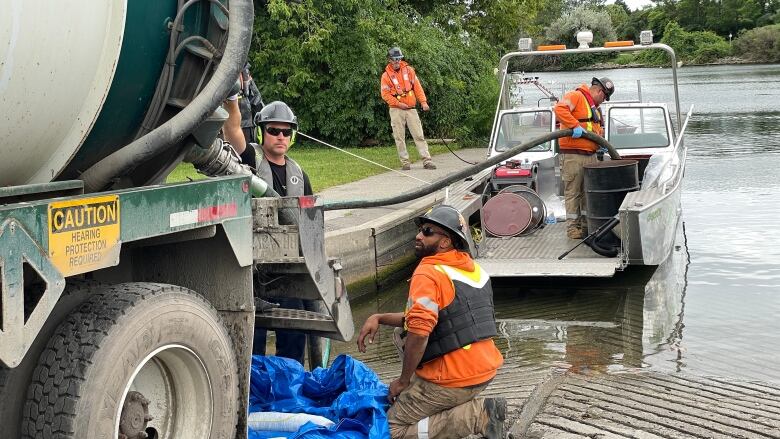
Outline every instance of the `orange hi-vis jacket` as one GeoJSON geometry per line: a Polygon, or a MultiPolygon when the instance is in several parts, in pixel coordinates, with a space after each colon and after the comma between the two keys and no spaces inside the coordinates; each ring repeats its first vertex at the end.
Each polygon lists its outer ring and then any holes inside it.
{"type": "Polygon", "coordinates": [[[419,80],[416,76],[415,70],[405,61],[401,61],[399,70],[395,71],[390,63],[387,65],[381,77],[381,96],[387,102],[390,107],[399,108],[399,103],[403,103],[411,108],[415,108],[418,99],[420,103],[427,103],[427,99],[423,89],[419,80]]]}
{"type": "MultiPolygon", "coordinates": [[[[601,123],[593,120],[594,116],[592,109],[585,95],[591,96],[587,85],[581,84],[576,90],[566,93],[562,99],[555,105],[554,109],[557,119],[560,124],[562,129],[567,128],[573,129],[577,126],[581,126],[584,129],[599,135],[603,135],[603,128],[601,123]]],[[[559,139],[559,143],[560,151],[564,153],[568,150],[576,150],[588,153],[595,153],[599,146],[593,141],[583,138],[564,137],[559,139]]]]}
{"type": "MultiPolygon", "coordinates": [[[[466,277],[477,273],[476,266],[468,253],[452,250],[423,258],[413,274],[405,314],[405,328],[408,332],[423,336],[429,336],[438,322],[438,311],[451,303],[455,297],[455,290],[451,279],[442,266],[448,266],[446,270],[462,272],[466,277]]],[[[485,383],[496,375],[497,370],[503,363],[503,358],[492,339],[485,339],[463,347],[422,364],[415,372],[419,377],[441,386],[461,388],[485,383]]]]}

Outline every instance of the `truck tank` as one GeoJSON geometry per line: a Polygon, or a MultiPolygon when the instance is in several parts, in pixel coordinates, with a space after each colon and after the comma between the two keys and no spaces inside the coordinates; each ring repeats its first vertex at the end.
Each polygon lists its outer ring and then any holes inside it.
{"type": "MultiPolygon", "coordinates": [[[[11,0],[3,4],[0,19],[0,101],[3,115],[0,120],[0,186],[36,183],[79,178],[82,172],[174,116],[192,101],[210,79],[227,39],[227,11],[222,3],[214,1],[159,0],[54,2],[43,0],[11,0]],[[178,22],[176,39],[171,37],[174,21],[178,22]],[[173,68],[165,62],[171,57],[175,60],[173,68]]],[[[172,138],[166,151],[132,166],[132,170],[122,174],[129,179],[123,186],[135,186],[158,182],[182,159],[183,138],[172,138]]]]}

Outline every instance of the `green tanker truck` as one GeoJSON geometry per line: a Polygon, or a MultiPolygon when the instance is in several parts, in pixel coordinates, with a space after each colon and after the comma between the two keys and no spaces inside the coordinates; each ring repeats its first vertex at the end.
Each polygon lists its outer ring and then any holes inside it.
{"type": "MultiPolygon", "coordinates": [[[[316,197],[279,198],[216,136],[227,115],[219,106],[237,79],[252,37],[253,7],[251,0],[132,0],[57,2],[42,0],[8,0],[0,8],[0,342],[0,436],[10,438],[138,439],[147,438],[228,439],[245,437],[252,339],[255,326],[305,330],[312,338],[351,339],[354,327],[338,261],[325,257],[322,203],[316,197]],[[164,185],[165,177],[184,160],[212,179],[164,185]],[[307,300],[308,310],[278,310],[261,298],[285,296],[307,300]]],[[[311,363],[320,363],[319,343],[313,342],[308,350],[311,363]]]]}

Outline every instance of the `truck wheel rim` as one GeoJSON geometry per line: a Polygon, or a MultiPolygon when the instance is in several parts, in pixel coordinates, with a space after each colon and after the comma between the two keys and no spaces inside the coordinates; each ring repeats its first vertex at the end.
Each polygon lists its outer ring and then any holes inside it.
{"type": "Polygon", "coordinates": [[[213,416],[213,397],[211,385],[205,365],[195,352],[184,346],[171,344],[160,347],[148,355],[135,369],[123,392],[122,398],[123,404],[118,407],[115,425],[116,437],[120,439],[171,439],[175,438],[206,439],[210,437],[213,416]],[[146,419],[139,421],[137,406],[140,394],[145,401],[146,419]],[[133,415],[135,419],[128,419],[129,413],[133,415]]]}

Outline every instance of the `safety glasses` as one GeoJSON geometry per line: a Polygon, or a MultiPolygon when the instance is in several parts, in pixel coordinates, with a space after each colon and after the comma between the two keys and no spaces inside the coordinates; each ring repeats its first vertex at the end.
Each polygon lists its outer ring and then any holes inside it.
{"type": "Polygon", "coordinates": [[[273,127],[266,127],[265,129],[266,133],[267,133],[272,136],[277,136],[281,133],[284,137],[288,137],[292,136],[293,130],[289,128],[285,129],[273,127]]]}
{"type": "Polygon", "coordinates": [[[419,228],[419,232],[423,234],[423,236],[428,237],[430,237],[437,234],[443,236],[448,236],[447,234],[440,232],[434,230],[431,226],[427,225],[424,225],[419,228]]]}

